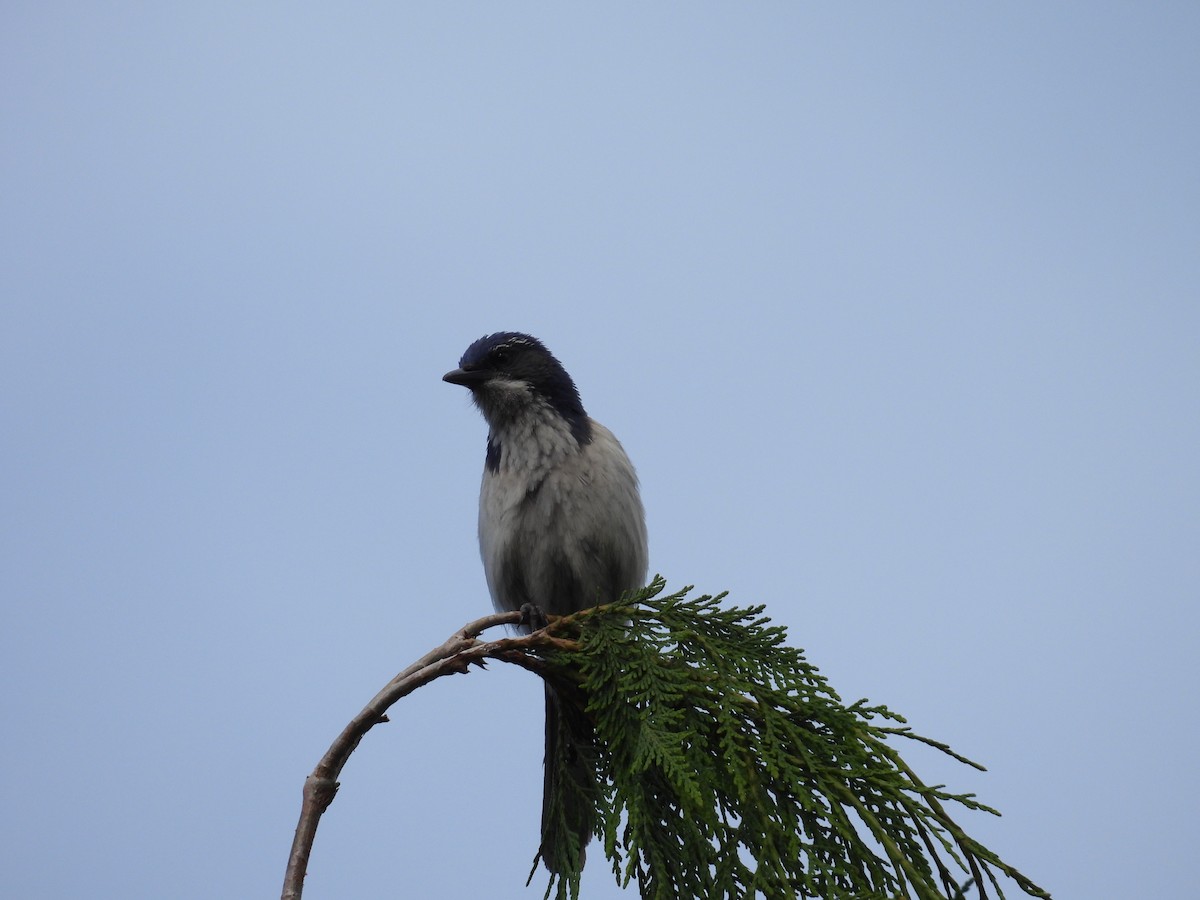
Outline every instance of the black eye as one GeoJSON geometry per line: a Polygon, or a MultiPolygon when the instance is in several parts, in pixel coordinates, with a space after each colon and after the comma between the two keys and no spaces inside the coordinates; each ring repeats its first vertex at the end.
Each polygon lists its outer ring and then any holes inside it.
{"type": "Polygon", "coordinates": [[[499,347],[492,352],[491,357],[494,365],[502,365],[510,360],[511,353],[508,347],[499,347]]]}

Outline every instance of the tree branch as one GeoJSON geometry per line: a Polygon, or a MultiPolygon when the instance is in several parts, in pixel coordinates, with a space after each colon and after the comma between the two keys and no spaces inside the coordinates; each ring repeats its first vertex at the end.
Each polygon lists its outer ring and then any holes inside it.
{"type": "Polygon", "coordinates": [[[515,626],[520,620],[520,612],[495,613],[475,620],[457,631],[444,643],[423,656],[394,677],[344,728],[304,783],[302,807],[285,875],[281,900],[300,900],[308,864],[319,820],[334,798],[339,786],[337,779],[349,758],[367,732],[376,724],[388,721],[386,713],[392,705],[418,688],[444,675],[467,672],[471,663],[482,664],[489,658],[515,664],[542,675],[546,667],[529,651],[554,647],[568,650],[574,643],[551,635],[548,628],[524,636],[503,638],[492,641],[479,641],[478,636],[487,629],[506,624],[515,626]]]}
{"type": "MultiPolygon", "coordinates": [[[[518,612],[488,616],[469,623],[390,681],[344,729],[304,783],[302,809],[285,877],[282,900],[300,900],[317,824],[336,794],[340,772],[364,736],[398,700],[433,680],[493,659],[521,666],[556,686],[588,697],[586,714],[595,732],[596,829],[619,885],[635,881],[643,897],[764,896],[844,897],[873,896],[962,899],[968,885],[986,899],[985,877],[1001,895],[997,874],[1008,875],[1028,895],[1049,898],[1045,891],[969,836],[951,819],[943,803],[999,815],[969,794],[956,794],[923,783],[886,740],[899,736],[928,745],[966,764],[981,768],[941,742],[914,734],[896,712],[861,700],[847,706],[800,650],[786,646],[786,631],[763,615],[763,607],[722,608],[722,595],[687,598],[688,589],[660,597],[666,584],[658,577],[645,590],[620,601],[559,618],[532,634],[482,641],[479,636],[488,628],[521,620],[518,612]],[[958,887],[948,861],[971,877],[958,887]]],[[[581,872],[569,866],[551,873],[545,896],[578,900],[581,872]]]]}

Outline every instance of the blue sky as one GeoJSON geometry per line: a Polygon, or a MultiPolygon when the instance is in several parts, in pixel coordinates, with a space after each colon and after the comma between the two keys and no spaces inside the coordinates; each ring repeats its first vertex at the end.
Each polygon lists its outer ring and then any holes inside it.
{"type": "MultiPolygon", "coordinates": [[[[473,536],[485,427],[462,391],[439,381],[470,341],[491,330],[522,329],[544,338],[576,378],[589,411],[618,433],[642,475],[654,572],[746,604],[762,602],[846,698],[870,697],[990,768],[984,775],[905,748],[920,772],[1002,809],[1003,819],[963,814],[966,828],[1059,897],[1186,896],[1193,888],[1200,508],[1200,13],[1193,4],[917,5],[652,4],[178,5],[8,3],[0,30],[0,480],[0,669],[4,676],[0,879],[9,897],[252,897],[278,892],[304,777],[342,726],[390,676],[489,606],[473,536]]],[[[541,689],[527,674],[496,667],[420,690],[359,747],[318,836],[306,897],[540,897],[523,883],[538,837],[541,689]]],[[[585,897],[622,897],[594,852],[585,897]]]]}

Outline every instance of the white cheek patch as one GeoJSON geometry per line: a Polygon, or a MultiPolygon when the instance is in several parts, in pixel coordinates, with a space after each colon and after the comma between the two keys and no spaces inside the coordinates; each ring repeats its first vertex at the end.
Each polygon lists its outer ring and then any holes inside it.
{"type": "Polygon", "coordinates": [[[494,377],[482,388],[472,392],[472,400],[491,424],[494,415],[506,417],[518,414],[523,406],[529,403],[530,388],[527,382],[513,379],[494,377]]]}
{"type": "Polygon", "coordinates": [[[487,383],[487,389],[508,394],[528,395],[529,391],[529,384],[522,380],[499,377],[494,377],[487,383]]]}

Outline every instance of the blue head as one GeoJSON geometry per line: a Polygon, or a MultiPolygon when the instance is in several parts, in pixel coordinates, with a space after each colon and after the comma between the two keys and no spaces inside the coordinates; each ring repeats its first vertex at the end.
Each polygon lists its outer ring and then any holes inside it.
{"type": "Polygon", "coordinates": [[[538,339],[520,332],[499,332],[481,338],[470,345],[460,359],[459,368],[448,373],[442,378],[447,382],[464,386],[471,390],[474,400],[491,424],[506,417],[518,415],[529,403],[545,403],[567,421],[580,444],[588,443],[591,436],[587,417],[574,382],[558,360],[538,339]]]}

